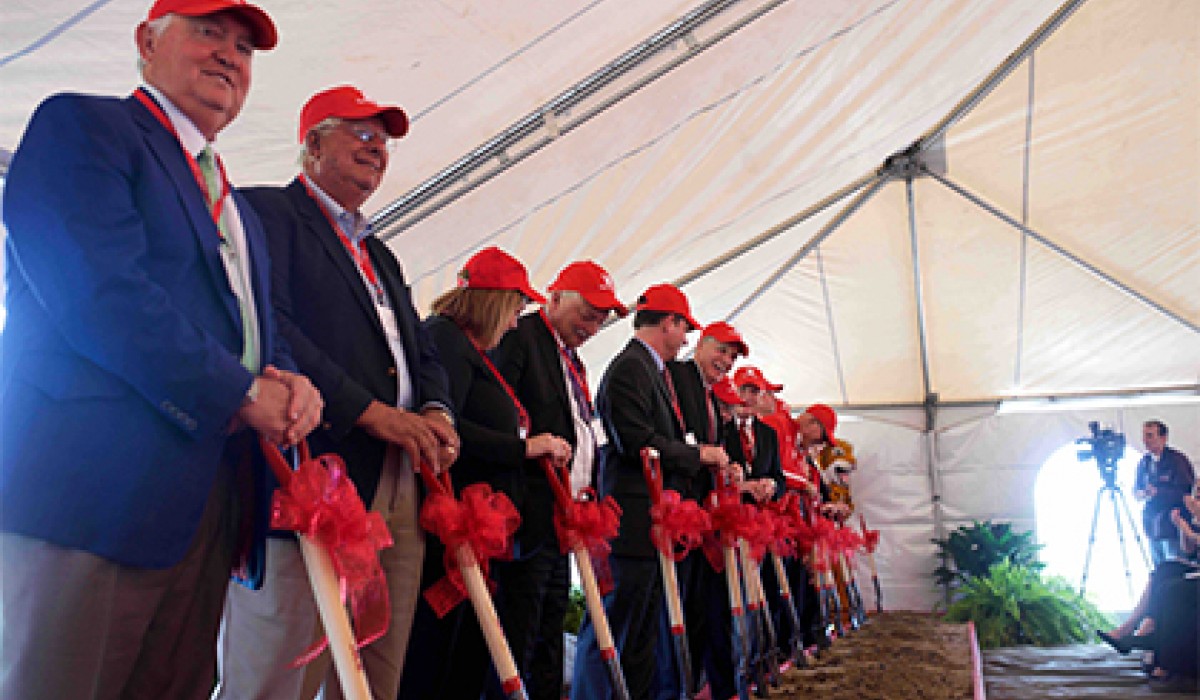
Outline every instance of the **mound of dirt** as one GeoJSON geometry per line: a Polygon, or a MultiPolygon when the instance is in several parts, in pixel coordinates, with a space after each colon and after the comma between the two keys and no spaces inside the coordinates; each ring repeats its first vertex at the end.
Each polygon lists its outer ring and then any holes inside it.
{"type": "Polygon", "coordinates": [[[966,625],[942,622],[937,617],[922,613],[886,612],[871,617],[870,622],[857,632],[851,632],[810,662],[807,668],[789,670],[782,675],[780,687],[771,689],[770,697],[830,700],[972,700],[973,691],[970,643],[966,625]]]}

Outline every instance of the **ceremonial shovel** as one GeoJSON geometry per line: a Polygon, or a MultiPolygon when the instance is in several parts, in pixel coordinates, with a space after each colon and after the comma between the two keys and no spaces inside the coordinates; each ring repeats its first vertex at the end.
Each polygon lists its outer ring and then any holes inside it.
{"type": "MultiPolygon", "coordinates": [[[[660,550],[658,554],[660,565],[665,599],[667,604],[673,642],[679,667],[681,693],[687,698],[692,697],[691,688],[691,664],[690,653],[687,645],[686,630],[676,573],[675,560],[660,550]]],[[[658,451],[650,446],[641,449],[644,474],[647,484],[652,506],[661,505],[663,494],[663,481],[658,451]]]]}
{"type": "MultiPolygon", "coordinates": [[[[598,646],[617,700],[629,700],[629,693],[603,605],[590,554],[584,543],[576,541],[570,545],[583,587],[587,609],[595,632],[598,646]]],[[[555,496],[556,505],[564,521],[574,502],[570,492],[569,475],[565,468],[555,468],[550,459],[544,457],[539,460],[555,496]]]]}
{"type": "MultiPolygon", "coordinates": [[[[297,533],[301,554],[306,567],[322,624],[326,634],[335,669],[346,700],[371,700],[370,690],[346,609],[342,601],[339,581],[329,552],[303,534],[297,533]]],[[[287,487],[293,476],[293,472],[278,449],[263,440],[262,450],[272,471],[283,488],[287,487]]],[[[307,462],[311,459],[306,442],[300,442],[298,448],[300,462],[307,462]]]]}
{"type": "MultiPolygon", "coordinates": [[[[460,543],[454,554],[471,602],[473,606],[505,695],[510,700],[528,700],[527,695],[507,641],[502,629],[487,585],[474,552],[467,543],[460,543]]],[[[439,493],[454,499],[449,472],[442,472],[441,476],[435,474],[427,465],[422,465],[420,473],[429,493],[439,493]]]]}

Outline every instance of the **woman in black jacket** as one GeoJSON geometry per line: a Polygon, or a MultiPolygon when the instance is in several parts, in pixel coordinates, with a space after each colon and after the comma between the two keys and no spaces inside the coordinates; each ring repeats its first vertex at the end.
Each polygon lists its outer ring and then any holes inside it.
{"type": "MultiPolygon", "coordinates": [[[[545,298],[531,287],[524,265],[497,247],[490,247],[475,253],[459,273],[458,286],[437,298],[432,305],[433,314],[424,323],[449,378],[451,402],[461,442],[461,455],[450,471],[456,495],[469,485],[484,482],[519,503],[523,490],[523,463],[526,458],[548,457],[561,464],[571,458],[570,444],[552,434],[528,435],[529,421],[526,411],[487,355],[514,325],[520,313],[529,302],[543,303],[545,298]]],[[[400,693],[401,698],[478,698],[491,672],[491,662],[475,613],[469,603],[461,603],[440,620],[424,598],[419,605],[400,693]]],[[[428,536],[421,587],[426,588],[445,576],[444,547],[428,536]]],[[[498,612],[503,621],[503,590],[496,593],[498,612]]]]}

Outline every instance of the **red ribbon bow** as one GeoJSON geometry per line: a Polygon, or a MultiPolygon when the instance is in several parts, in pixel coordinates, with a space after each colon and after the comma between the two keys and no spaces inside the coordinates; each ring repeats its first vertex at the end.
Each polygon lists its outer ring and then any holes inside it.
{"type": "Polygon", "coordinates": [[[486,579],[491,558],[511,558],[511,540],[521,521],[519,513],[506,494],[493,490],[487,483],[476,483],[463,488],[460,501],[444,491],[432,491],[428,493],[420,515],[420,525],[441,540],[446,550],[444,558],[445,576],[427,589],[423,594],[438,618],[442,617],[468,596],[456,554],[462,544],[469,547],[486,579]]]}
{"type": "Polygon", "coordinates": [[[722,548],[735,546],[738,539],[750,534],[754,528],[755,508],[742,502],[735,486],[720,487],[712,493],[708,506],[708,512],[712,523],[710,536],[706,538],[704,553],[715,571],[720,572],[724,571],[724,560],[722,548]]]}
{"type": "Polygon", "coordinates": [[[792,557],[810,552],[813,546],[814,534],[812,529],[805,520],[801,511],[799,495],[794,492],[788,492],[781,499],[764,504],[764,509],[769,510],[773,517],[774,539],[770,547],[773,553],[781,557],[792,557]]]}
{"type": "Polygon", "coordinates": [[[584,491],[586,500],[570,500],[564,507],[556,510],[554,520],[561,550],[565,555],[578,545],[588,550],[597,578],[597,583],[602,596],[613,589],[613,580],[608,564],[608,556],[611,550],[610,542],[618,533],[622,509],[611,496],[598,501],[594,498],[594,491],[589,488],[584,491]]]}
{"type": "Polygon", "coordinates": [[[832,547],[833,551],[842,553],[848,561],[852,561],[854,553],[863,545],[863,539],[857,532],[851,528],[841,527],[835,530],[832,542],[832,547]]]}
{"type": "Polygon", "coordinates": [[[650,507],[649,511],[652,522],[650,536],[653,543],[660,552],[673,558],[674,561],[680,561],[693,549],[703,543],[704,535],[711,527],[709,515],[695,501],[682,499],[679,493],[673,490],[664,490],[660,500],[650,507]]]}
{"type": "Polygon", "coordinates": [[[865,522],[863,525],[862,537],[865,550],[868,554],[873,554],[877,549],[880,539],[880,530],[870,530],[865,528],[865,522]]]}
{"type": "MultiPolygon", "coordinates": [[[[356,626],[356,641],[359,649],[386,634],[391,616],[387,585],[377,552],[392,545],[393,541],[380,514],[367,511],[353,484],[347,476],[344,463],[338,455],[324,455],[314,459],[306,458],[274,494],[272,500],[271,527],[279,529],[293,530],[319,544],[330,556],[340,585],[342,602],[348,599],[356,626]]],[[[316,658],[329,643],[323,637],[293,662],[293,666],[300,666],[316,658]]]]}
{"type": "Polygon", "coordinates": [[[822,516],[817,515],[813,517],[812,529],[814,540],[813,562],[816,569],[821,572],[830,572],[832,554],[835,550],[834,543],[836,535],[836,527],[833,522],[822,516]]]}

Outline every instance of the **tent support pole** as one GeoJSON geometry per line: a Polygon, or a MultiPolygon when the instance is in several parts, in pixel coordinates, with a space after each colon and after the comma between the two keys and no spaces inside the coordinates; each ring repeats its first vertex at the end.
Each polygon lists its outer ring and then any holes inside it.
{"type": "Polygon", "coordinates": [[[1139,301],[1195,333],[1200,333],[1200,325],[1192,321],[1151,298],[1081,257],[1019,222],[990,203],[949,179],[922,166],[923,172],[936,180],[949,189],[975,205],[1033,239],[1055,253],[1087,271],[1126,295],[1139,301]]]}
{"type": "Polygon", "coordinates": [[[784,234],[794,227],[876,180],[879,173],[873,172],[847,185],[809,207],[772,226],[753,238],[729,250],[717,257],[674,280],[675,286],[681,287],[695,281],[760,246],[784,234]]]}
{"type": "Polygon", "coordinates": [[[384,207],[371,218],[379,238],[386,242],[555,141],[558,137],[573,130],[777,8],[788,0],[763,0],[758,4],[743,7],[744,13],[734,17],[729,12],[740,0],[709,0],[535,109],[499,133],[384,207]],[[648,65],[652,59],[661,58],[682,42],[687,47],[655,68],[648,65]],[[713,28],[713,34],[702,41],[687,43],[697,30],[727,21],[713,28]],[[650,72],[640,76],[632,75],[638,67],[650,72]],[[616,86],[621,79],[632,80],[627,86],[616,86]]]}
{"type": "Polygon", "coordinates": [[[926,397],[931,396],[931,381],[923,291],[918,239],[915,215],[915,204],[913,184],[913,177],[905,177],[906,195],[913,270],[913,280],[916,311],[916,320],[919,343],[923,388],[923,392],[926,397]]]}
{"type": "MultiPolygon", "coordinates": [[[[923,457],[925,464],[929,483],[931,507],[935,538],[940,540],[946,537],[944,511],[942,500],[942,485],[936,459],[937,453],[936,444],[937,436],[936,427],[938,400],[936,393],[927,393],[923,406],[925,419],[924,429],[922,433],[923,457]]],[[[950,600],[950,590],[948,584],[943,587],[944,602],[948,607],[950,600]]]]}
{"type": "Polygon", "coordinates": [[[743,300],[726,316],[725,320],[731,322],[771,288],[815,248],[827,238],[847,219],[872,197],[891,178],[885,173],[876,175],[873,181],[840,211],[808,241],[768,277],[748,296],[743,300]]]}
{"type": "Polygon", "coordinates": [[[998,67],[977,87],[951,110],[948,115],[935,125],[917,142],[920,151],[926,150],[929,145],[942,139],[949,129],[976,106],[1019,66],[1022,61],[1054,33],[1087,0],[1069,0],[1064,3],[998,67]]]}

